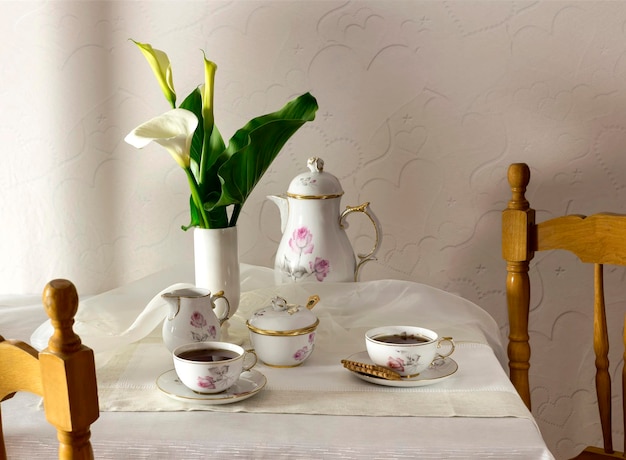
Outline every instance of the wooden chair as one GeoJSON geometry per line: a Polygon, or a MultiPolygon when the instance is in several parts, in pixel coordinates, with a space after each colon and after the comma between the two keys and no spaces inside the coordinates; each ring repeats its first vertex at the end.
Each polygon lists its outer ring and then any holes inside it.
{"type": "MultiPolygon", "coordinates": [[[[527,406],[531,407],[529,382],[530,350],[528,328],[530,295],[529,262],[537,251],[560,249],[572,252],[584,263],[594,263],[594,332],[593,345],[596,358],[596,390],[603,436],[604,449],[589,447],[576,458],[622,458],[623,454],[614,451],[612,444],[611,413],[611,381],[608,370],[609,363],[608,356],[609,345],[604,301],[603,264],[626,265],[626,215],[600,213],[588,217],[577,215],[559,217],[540,223],[535,223],[535,211],[531,209],[525,197],[525,191],[530,179],[530,171],[526,163],[510,164],[508,176],[512,197],[502,215],[502,254],[507,263],[507,275],[506,286],[509,320],[510,325],[508,351],[510,374],[511,380],[527,406]]],[[[622,396],[624,393],[626,372],[622,373],[622,396]]],[[[626,350],[626,333],[622,341],[626,350]]],[[[626,407],[622,409],[626,415],[626,407]]]]}
{"type": "MultiPolygon", "coordinates": [[[[43,303],[54,328],[54,332],[49,341],[48,348],[39,353],[29,345],[21,341],[5,340],[0,335],[0,402],[10,398],[18,391],[27,391],[43,397],[43,405],[46,417],[49,423],[56,427],[59,444],[59,459],[93,459],[93,453],[90,442],[90,425],[99,417],[99,411],[93,351],[82,344],[79,336],[74,333],[72,327],[78,306],[78,296],[74,285],[66,280],[52,280],[45,288],[43,294],[43,303]]],[[[0,460],[6,460],[6,452],[2,435],[2,428],[0,419],[0,460]]]]}

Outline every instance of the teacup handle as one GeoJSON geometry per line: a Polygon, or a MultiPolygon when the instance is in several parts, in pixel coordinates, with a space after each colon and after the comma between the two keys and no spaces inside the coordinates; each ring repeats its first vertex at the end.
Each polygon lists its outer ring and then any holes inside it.
{"type": "Polygon", "coordinates": [[[447,342],[451,345],[451,347],[448,353],[444,354],[440,354],[438,353],[435,358],[435,360],[447,358],[448,357],[454,352],[455,348],[455,343],[452,337],[443,337],[438,340],[437,349],[441,348],[442,343],[447,342]]]}
{"type": "Polygon", "coordinates": [[[230,304],[228,300],[225,296],[223,291],[218,291],[218,292],[211,296],[210,299],[211,304],[213,309],[215,310],[216,305],[215,304],[215,300],[220,298],[224,300],[227,304],[227,308],[225,313],[222,317],[218,317],[218,319],[220,326],[227,320],[229,319],[230,315],[230,311],[231,309],[230,304]]]}
{"type": "Polygon", "coordinates": [[[244,356],[243,371],[247,371],[249,370],[257,364],[258,359],[256,354],[254,350],[246,350],[244,354],[244,356]],[[251,359],[254,360],[250,363],[246,364],[247,359],[251,359]]]}

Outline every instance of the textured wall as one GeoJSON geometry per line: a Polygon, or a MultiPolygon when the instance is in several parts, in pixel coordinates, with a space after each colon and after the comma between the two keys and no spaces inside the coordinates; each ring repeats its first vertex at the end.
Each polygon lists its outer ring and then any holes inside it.
{"type": "MultiPolygon", "coordinates": [[[[37,293],[49,278],[61,276],[75,280],[82,293],[99,292],[133,280],[174,263],[192,262],[191,234],[179,230],[187,221],[188,191],[183,173],[158,145],[137,152],[122,139],[136,125],[169,109],[145,61],[128,38],[150,43],[170,54],[178,94],[185,95],[203,79],[201,48],[217,63],[216,122],[226,138],[253,116],[275,110],[296,94],[311,90],[321,106],[316,121],[305,126],[286,147],[245,206],[240,227],[241,261],[271,266],[280,235],[277,209],[263,197],[285,191],[291,177],[304,171],[308,156],[320,156],[345,187],[344,205],[368,202],[383,224],[384,239],[378,261],[365,265],[361,279],[392,278],[415,280],[455,292],[485,307],[506,331],[503,262],[500,257],[500,212],[509,196],[505,175],[509,162],[527,161],[534,173],[528,196],[542,218],[565,212],[624,211],[626,200],[626,89],[626,4],[622,2],[394,1],[98,1],[0,1],[0,73],[2,164],[0,171],[0,293],[37,293]]],[[[538,286],[533,292],[532,341],[546,351],[532,356],[533,410],[549,446],[560,459],[599,437],[593,404],[593,372],[582,368],[594,360],[582,340],[590,336],[590,267],[572,267],[568,255],[538,255],[531,276],[538,286]],[[565,300],[564,310],[550,309],[556,300],[565,300]],[[576,338],[567,342],[565,332],[575,330],[576,338]]],[[[372,237],[367,219],[351,219],[350,235],[358,248],[368,248],[372,237]]],[[[617,289],[610,303],[611,325],[619,337],[626,299],[617,289]]],[[[613,350],[611,369],[617,377],[622,366],[619,343],[613,350]]],[[[611,270],[606,279],[623,285],[624,270],[611,270]]]]}

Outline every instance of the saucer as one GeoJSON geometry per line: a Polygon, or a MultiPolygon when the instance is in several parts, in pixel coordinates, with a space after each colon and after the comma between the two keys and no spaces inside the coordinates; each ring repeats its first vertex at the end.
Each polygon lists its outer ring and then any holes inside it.
{"type": "Polygon", "coordinates": [[[255,370],[250,370],[242,373],[240,377],[236,383],[226,390],[220,393],[212,394],[202,394],[194,392],[183,384],[179,379],[174,369],[172,369],[158,376],[156,381],[157,387],[164,393],[171,398],[180,401],[204,405],[217,405],[233,403],[244,400],[254,395],[264,388],[267,381],[266,377],[261,373],[255,370]]]}
{"type": "MultiPolygon", "coordinates": [[[[380,377],[372,376],[349,370],[352,373],[357,377],[365,381],[379,385],[397,387],[417,387],[435,384],[441,382],[455,373],[458,369],[458,364],[452,359],[448,357],[442,360],[438,360],[428,368],[415,377],[409,378],[404,378],[401,380],[388,380],[380,377]]],[[[369,364],[374,364],[369,357],[367,351],[363,351],[352,355],[346,359],[369,364]]]]}

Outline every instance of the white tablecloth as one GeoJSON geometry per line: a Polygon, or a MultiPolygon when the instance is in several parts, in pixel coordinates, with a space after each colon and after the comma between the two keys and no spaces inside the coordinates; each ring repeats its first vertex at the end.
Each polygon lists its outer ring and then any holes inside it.
{"type": "MultiPolygon", "coordinates": [[[[129,339],[115,342],[114,337],[124,334],[157,292],[172,283],[189,279],[179,270],[163,273],[81,303],[77,328],[87,344],[97,351],[101,405],[103,412],[93,427],[93,445],[99,458],[238,458],[533,458],[552,459],[533,420],[514,391],[501,365],[504,357],[496,324],[483,310],[461,298],[420,284],[397,281],[378,281],[363,283],[291,285],[269,287],[272,271],[243,266],[242,286],[245,290],[237,317],[231,321],[230,335],[245,334],[242,321],[277,292],[294,302],[304,302],[310,293],[319,294],[322,300],[313,310],[320,319],[315,352],[302,367],[291,369],[274,369],[259,364],[256,368],[268,377],[267,387],[255,397],[232,405],[196,407],[166,398],[153,383],[159,372],[172,367],[166,352],[159,359],[143,360],[160,346],[154,318],[160,307],[152,305],[129,339]],[[363,382],[341,367],[339,360],[364,349],[362,333],[371,326],[399,323],[418,324],[455,337],[460,346],[453,356],[460,366],[457,373],[438,385],[408,389],[381,387],[363,382]],[[135,360],[131,366],[119,367],[120,355],[135,360]],[[327,402],[331,401],[351,401],[343,406],[327,402]],[[334,396],[328,400],[323,397],[326,391],[334,396]],[[398,401],[386,408],[388,401],[398,401]],[[391,416],[397,410],[401,416],[391,416]]],[[[55,448],[54,436],[37,407],[37,398],[20,395],[2,404],[7,448],[19,458],[24,447],[31,432],[50,433],[49,438],[39,438],[33,446],[45,456],[55,448]]],[[[28,305],[32,299],[0,298],[0,321],[3,335],[24,339],[46,318],[40,305],[28,305]]],[[[34,336],[36,342],[46,331],[41,326],[34,336]]]]}

